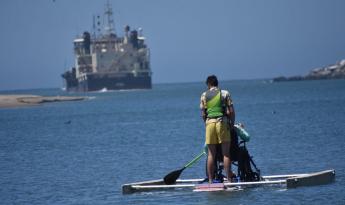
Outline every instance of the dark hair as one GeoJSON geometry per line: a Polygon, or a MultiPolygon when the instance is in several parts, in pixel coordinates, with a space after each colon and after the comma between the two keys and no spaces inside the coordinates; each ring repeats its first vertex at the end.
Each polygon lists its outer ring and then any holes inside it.
{"type": "Polygon", "coordinates": [[[212,86],[216,86],[217,88],[218,84],[218,81],[216,76],[214,75],[210,75],[212,76],[208,76],[206,82],[207,86],[208,84],[212,86]]]}

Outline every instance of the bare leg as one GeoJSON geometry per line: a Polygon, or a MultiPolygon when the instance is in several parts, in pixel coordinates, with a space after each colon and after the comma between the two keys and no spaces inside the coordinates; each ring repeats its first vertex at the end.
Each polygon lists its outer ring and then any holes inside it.
{"type": "Polygon", "coordinates": [[[216,145],[214,144],[209,144],[207,145],[208,149],[208,154],[207,165],[207,169],[209,181],[209,183],[212,183],[212,181],[214,177],[214,161],[216,153],[216,145]]]}
{"type": "Polygon", "coordinates": [[[222,145],[223,160],[224,164],[224,170],[226,174],[228,181],[231,181],[231,178],[232,174],[230,166],[231,166],[230,151],[230,143],[228,142],[223,142],[222,145]]]}

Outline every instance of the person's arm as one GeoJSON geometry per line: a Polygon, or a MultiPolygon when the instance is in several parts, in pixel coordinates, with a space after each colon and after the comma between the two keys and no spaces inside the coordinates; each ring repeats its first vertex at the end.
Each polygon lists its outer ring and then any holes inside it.
{"type": "Polygon", "coordinates": [[[226,105],[227,109],[226,110],[226,114],[229,120],[230,128],[233,129],[235,121],[235,111],[232,100],[230,96],[230,93],[227,93],[226,96],[226,105]]]}
{"type": "Polygon", "coordinates": [[[200,102],[201,116],[204,122],[205,122],[207,117],[206,108],[204,101],[204,93],[201,97],[200,102]]]}
{"type": "Polygon", "coordinates": [[[235,110],[233,104],[231,104],[228,108],[229,114],[228,112],[228,117],[230,121],[230,125],[232,129],[234,127],[235,119],[235,110]]]}
{"type": "Polygon", "coordinates": [[[204,122],[206,122],[206,119],[207,117],[205,109],[202,109],[201,111],[201,115],[204,122]]]}

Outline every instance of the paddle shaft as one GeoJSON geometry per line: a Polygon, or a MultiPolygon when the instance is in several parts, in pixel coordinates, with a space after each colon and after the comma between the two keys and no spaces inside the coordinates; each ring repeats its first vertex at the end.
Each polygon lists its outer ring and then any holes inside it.
{"type": "Polygon", "coordinates": [[[187,168],[191,166],[195,163],[200,160],[201,157],[205,154],[206,154],[204,150],[202,153],[201,153],[196,157],[188,163],[185,165],[183,169],[187,168]]]}
{"type": "Polygon", "coordinates": [[[177,178],[178,179],[180,175],[183,171],[185,169],[191,166],[199,160],[200,160],[200,159],[205,153],[204,151],[201,153],[196,157],[185,165],[182,169],[173,171],[174,172],[171,172],[163,178],[165,183],[165,184],[170,185],[176,183],[177,178]]]}

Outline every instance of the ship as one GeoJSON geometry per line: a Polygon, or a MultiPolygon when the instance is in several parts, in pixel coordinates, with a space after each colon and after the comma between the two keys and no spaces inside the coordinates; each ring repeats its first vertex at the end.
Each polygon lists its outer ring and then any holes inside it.
{"type": "Polygon", "coordinates": [[[150,50],[146,44],[141,28],[132,30],[127,24],[124,28],[124,34],[122,37],[117,35],[115,31],[112,6],[108,2],[105,7],[103,24],[101,24],[101,19],[99,15],[93,17],[93,23],[92,32],[85,31],[73,41],[74,47],[75,65],[71,68],[62,74],[66,91],[82,92],[112,90],[143,89],[151,89],[152,87],[150,60],[150,50]]]}

